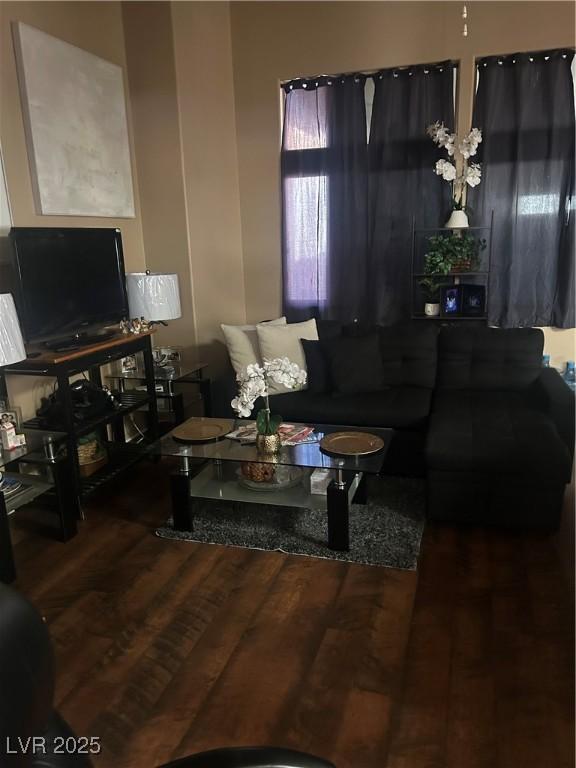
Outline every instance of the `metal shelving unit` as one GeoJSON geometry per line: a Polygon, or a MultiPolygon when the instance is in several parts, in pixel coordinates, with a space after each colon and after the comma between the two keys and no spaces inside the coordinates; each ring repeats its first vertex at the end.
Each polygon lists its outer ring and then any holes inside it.
{"type": "MultiPolygon", "coordinates": [[[[137,335],[123,335],[92,346],[59,353],[44,350],[19,364],[5,368],[2,373],[55,378],[62,403],[64,442],[66,446],[66,467],[72,489],[72,503],[74,520],[83,517],[80,500],[118,475],[145,455],[149,444],[158,437],[158,415],[150,332],[137,335]],[[142,355],[146,390],[129,390],[113,393],[118,406],[114,409],[81,423],[75,422],[69,377],[88,372],[89,380],[97,386],[102,387],[102,376],[101,367],[127,356],[139,353],[142,355]],[[95,431],[110,450],[110,461],[87,479],[80,476],[77,448],[78,439],[95,431]],[[149,441],[132,444],[130,458],[119,459],[120,451],[125,445],[124,417],[146,407],[148,422],[147,434],[149,441]],[[113,438],[110,442],[109,427],[113,438]]],[[[24,422],[23,428],[30,431],[46,429],[44,421],[37,417],[24,422]]]]}
{"type": "Polygon", "coordinates": [[[489,295],[489,280],[491,272],[493,229],[493,212],[492,212],[489,225],[455,229],[443,227],[433,228],[416,228],[414,218],[412,229],[412,245],[410,295],[411,316],[413,320],[422,320],[430,322],[456,322],[465,321],[486,322],[488,317],[489,295]],[[479,269],[466,271],[454,271],[438,277],[446,280],[445,285],[459,285],[463,279],[474,285],[482,285],[485,289],[485,312],[481,315],[465,315],[461,314],[445,315],[429,316],[416,308],[424,305],[424,299],[419,284],[420,280],[428,275],[423,271],[425,251],[420,247],[430,236],[442,233],[458,236],[464,234],[477,234],[478,239],[482,239],[482,233],[486,233],[487,244],[486,253],[480,253],[479,269]]]}
{"type": "Polygon", "coordinates": [[[59,537],[63,542],[76,535],[77,527],[74,504],[73,487],[68,466],[66,446],[66,434],[57,432],[47,432],[39,430],[25,430],[27,445],[11,450],[0,450],[0,466],[3,476],[16,480],[21,483],[21,487],[14,492],[0,493],[0,581],[9,582],[13,581],[16,575],[8,516],[13,515],[22,507],[33,502],[40,497],[46,501],[47,511],[57,514],[59,525],[59,537]]]}

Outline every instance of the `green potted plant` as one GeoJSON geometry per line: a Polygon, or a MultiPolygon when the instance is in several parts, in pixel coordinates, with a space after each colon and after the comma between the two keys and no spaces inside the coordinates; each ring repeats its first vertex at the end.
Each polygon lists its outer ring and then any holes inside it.
{"type": "Polygon", "coordinates": [[[424,259],[424,272],[431,275],[438,274],[446,275],[456,272],[473,272],[478,270],[480,263],[480,254],[486,247],[486,239],[478,239],[467,233],[461,233],[453,234],[445,234],[435,235],[428,238],[429,247],[424,259]]]}
{"type": "Polygon", "coordinates": [[[437,277],[432,275],[422,278],[419,282],[425,303],[424,308],[425,315],[429,317],[434,317],[439,315],[440,311],[440,302],[439,304],[440,290],[442,280],[437,277]]]}
{"type": "Polygon", "coordinates": [[[425,302],[424,312],[428,316],[438,316],[440,309],[439,300],[440,286],[445,282],[444,277],[458,273],[473,272],[478,270],[480,263],[480,252],[486,248],[486,240],[478,239],[467,233],[452,233],[429,236],[428,241],[428,250],[424,257],[424,276],[419,282],[425,302]]]}

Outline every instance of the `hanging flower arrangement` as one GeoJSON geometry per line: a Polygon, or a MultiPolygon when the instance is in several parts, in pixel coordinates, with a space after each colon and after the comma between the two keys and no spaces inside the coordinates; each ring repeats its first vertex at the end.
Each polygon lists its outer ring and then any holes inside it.
{"type": "Polygon", "coordinates": [[[446,151],[450,159],[439,159],[435,166],[435,173],[452,184],[452,201],[454,210],[465,210],[466,194],[466,186],[475,187],[481,182],[481,164],[469,162],[470,158],[476,155],[477,149],[482,140],[482,133],[480,129],[474,128],[456,145],[457,137],[455,133],[450,133],[443,123],[436,122],[427,128],[427,133],[438,146],[446,151]]]}

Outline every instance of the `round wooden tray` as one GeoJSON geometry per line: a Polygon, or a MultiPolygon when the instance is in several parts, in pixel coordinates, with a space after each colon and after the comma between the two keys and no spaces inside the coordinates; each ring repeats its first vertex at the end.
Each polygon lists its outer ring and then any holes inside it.
{"type": "Polygon", "coordinates": [[[223,439],[234,427],[234,423],[232,419],[200,418],[194,418],[187,421],[175,428],[172,432],[172,438],[178,442],[194,444],[199,444],[213,442],[223,439]]]}
{"type": "Polygon", "coordinates": [[[372,454],[381,450],[384,446],[384,441],[379,436],[364,432],[344,431],[326,435],[320,442],[320,448],[324,451],[331,454],[342,456],[359,456],[372,454]]]}

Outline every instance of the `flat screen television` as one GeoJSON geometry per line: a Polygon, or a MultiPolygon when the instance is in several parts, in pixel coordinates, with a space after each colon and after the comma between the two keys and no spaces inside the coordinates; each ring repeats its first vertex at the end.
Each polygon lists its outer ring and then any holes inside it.
{"type": "Polygon", "coordinates": [[[128,315],[128,309],[121,232],[114,228],[41,228],[13,227],[9,234],[13,291],[23,335],[27,343],[46,343],[50,346],[61,344],[86,343],[96,336],[102,336],[105,326],[118,323],[128,315]]]}

